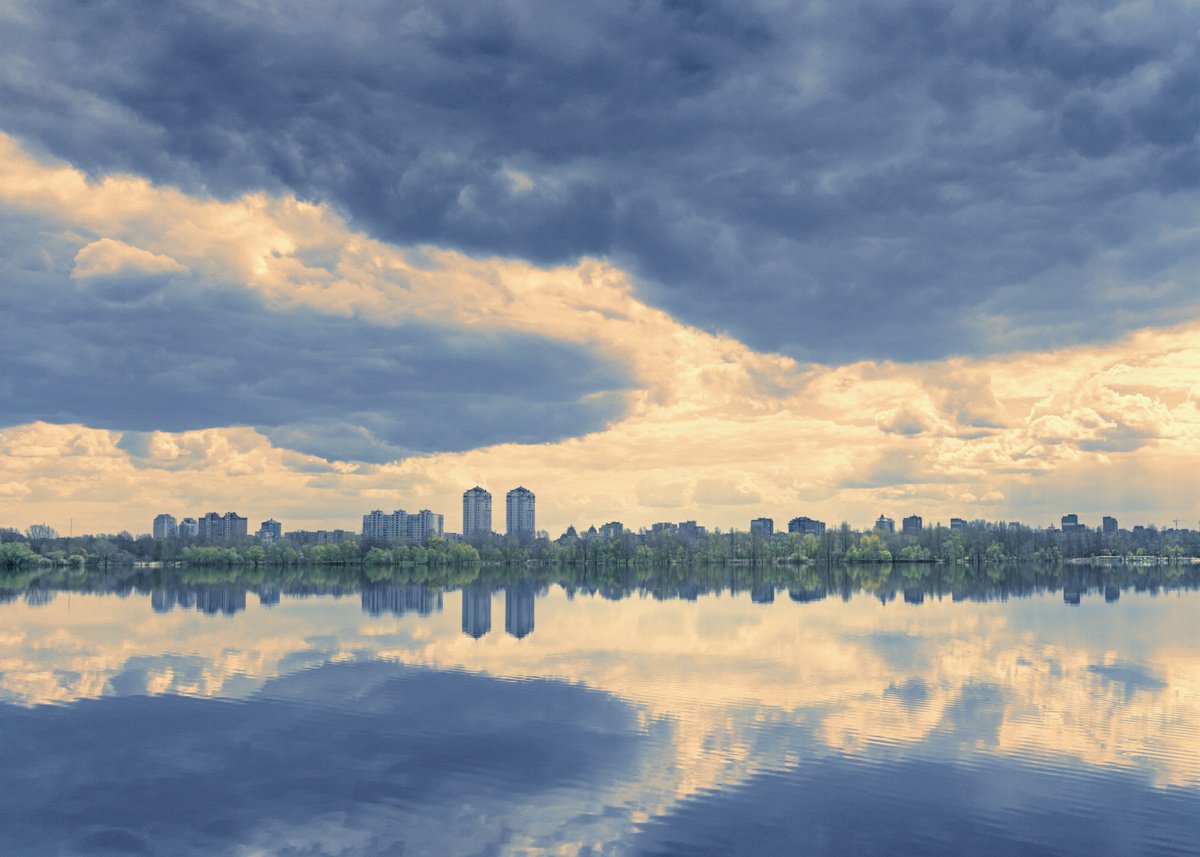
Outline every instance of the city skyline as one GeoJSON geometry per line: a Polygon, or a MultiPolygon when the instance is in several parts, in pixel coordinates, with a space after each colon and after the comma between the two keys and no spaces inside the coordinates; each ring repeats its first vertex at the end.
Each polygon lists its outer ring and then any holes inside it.
{"type": "Polygon", "coordinates": [[[310,527],[343,526],[401,496],[414,507],[455,512],[464,485],[533,485],[555,498],[539,514],[547,531],[586,521],[699,519],[727,529],[750,517],[809,509],[828,522],[879,514],[1053,522],[1063,510],[1157,523],[1200,520],[1200,322],[1195,34],[1200,8],[1179,0],[1099,11],[1078,1],[1002,10],[972,2],[861,8],[835,4],[577,7],[546,14],[532,1],[466,18],[433,3],[412,18],[363,11],[362,26],[342,26],[319,3],[282,18],[267,5],[228,12],[188,2],[64,15],[54,3],[20,3],[1,13],[11,96],[0,103],[0,394],[0,526],[119,531],[166,509],[246,509],[310,527]]]}
{"type": "MultiPolygon", "coordinates": [[[[542,533],[551,540],[558,538],[548,530],[538,529],[533,521],[533,493],[520,486],[507,494],[526,493],[530,506],[523,510],[506,498],[506,531],[502,534],[490,528],[470,530],[465,526],[470,519],[482,524],[485,507],[490,521],[491,493],[477,485],[463,493],[463,532],[444,530],[444,514],[425,509],[413,514],[400,509],[390,514],[375,510],[361,516],[361,530],[329,527],[325,521],[317,531],[295,528],[284,531],[282,523],[272,518],[263,521],[252,537],[270,542],[288,536],[327,533],[339,538],[360,536],[379,543],[421,543],[433,536],[456,536],[468,541],[482,537],[504,536],[527,540],[542,533]],[[511,525],[515,513],[528,515],[529,524],[516,533],[511,525]]],[[[881,513],[873,522],[862,526],[850,521],[829,522],[802,515],[780,519],[764,514],[748,520],[745,525],[714,529],[768,536],[792,534],[819,536],[846,523],[856,532],[880,531],[914,536],[927,527],[940,527],[952,531],[978,525],[990,526],[1002,524],[1038,530],[1060,530],[1064,533],[1077,532],[1128,533],[1150,528],[1166,531],[1194,529],[1189,522],[1177,518],[1167,522],[1139,521],[1122,527],[1120,518],[1105,514],[1094,524],[1074,512],[1061,514],[1056,522],[1036,522],[1012,520],[965,519],[954,515],[947,521],[929,520],[914,512],[904,517],[898,532],[895,518],[881,513]]],[[[222,515],[211,511],[199,519],[187,517],[177,520],[171,512],[156,514],[148,534],[155,538],[190,538],[208,541],[232,541],[249,537],[246,518],[233,511],[222,515]]],[[[622,521],[586,522],[579,527],[571,522],[562,532],[562,536],[583,535],[583,527],[589,527],[601,539],[620,538],[623,533],[638,534],[667,529],[676,534],[687,528],[693,538],[708,531],[709,526],[692,519],[680,522],[627,523],[622,521]]],[[[139,536],[137,528],[122,530],[139,536]]]]}

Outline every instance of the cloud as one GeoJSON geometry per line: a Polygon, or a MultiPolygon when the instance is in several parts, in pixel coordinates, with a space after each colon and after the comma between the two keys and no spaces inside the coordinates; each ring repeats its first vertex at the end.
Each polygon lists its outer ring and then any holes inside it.
{"type": "Polygon", "coordinates": [[[650,3],[630,6],[457,2],[359,5],[349,18],[322,4],[293,4],[285,19],[270,7],[219,8],[199,3],[112,8],[104,16],[55,0],[23,4],[6,19],[11,59],[0,74],[0,127],[99,176],[121,170],[228,199],[259,188],[329,203],[377,238],[559,265],[590,255],[608,258],[634,275],[640,295],[688,323],[733,334],[753,347],[831,363],[863,357],[909,360],[1092,341],[1196,312],[1194,239],[1200,90],[1195,32],[1200,12],[1182,0],[1151,5],[924,0],[893,4],[650,3]]]}
{"type": "Polygon", "coordinates": [[[697,481],[693,496],[696,503],[708,506],[748,505],[760,503],[762,499],[761,493],[745,479],[727,478],[705,478],[697,481]]]}
{"type": "Polygon", "coordinates": [[[82,247],[76,255],[72,276],[78,278],[111,277],[120,274],[128,275],[147,274],[169,274],[186,272],[186,267],[167,256],[149,252],[109,238],[103,238],[82,247]]]}
{"type": "MultiPolygon", "coordinates": [[[[468,337],[444,325],[421,321],[393,323],[268,305],[260,295],[236,284],[185,278],[186,268],[170,259],[108,238],[95,241],[72,253],[68,239],[54,239],[41,245],[74,260],[71,276],[88,287],[75,288],[63,269],[31,272],[10,256],[1,263],[7,287],[0,295],[0,362],[5,368],[5,405],[0,421],[9,426],[42,420],[130,432],[181,432],[229,426],[256,426],[278,445],[331,459],[388,461],[416,453],[468,449],[497,442],[539,443],[596,430],[621,414],[625,369],[582,348],[526,334],[480,331],[468,337]],[[172,289],[161,289],[163,275],[174,279],[172,289]]],[[[152,451],[134,434],[127,434],[119,447],[140,458],[152,451]]],[[[5,239],[12,245],[39,238],[18,226],[5,239]]]]}

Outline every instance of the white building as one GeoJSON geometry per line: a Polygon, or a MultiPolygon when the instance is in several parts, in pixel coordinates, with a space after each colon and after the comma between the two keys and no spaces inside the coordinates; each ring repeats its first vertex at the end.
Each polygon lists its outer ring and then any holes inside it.
{"type": "Polygon", "coordinates": [[[403,510],[397,510],[390,514],[385,514],[380,509],[363,516],[362,534],[364,538],[383,543],[410,542],[415,543],[424,543],[435,535],[442,535],[444,528],[444,516],[428,510],[410,514],[403,510]]]}

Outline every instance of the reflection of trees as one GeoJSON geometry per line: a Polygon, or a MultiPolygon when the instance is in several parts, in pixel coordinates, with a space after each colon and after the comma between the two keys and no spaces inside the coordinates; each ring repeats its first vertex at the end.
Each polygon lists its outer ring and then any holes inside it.
{"type": "MultiPolygon", "coordinates": [[[[149,595],[156,611],[195,607],[221,613],[245,609],[245,593],[254,592],[265,605],[286,598],[404,590],[413,586],[439,600],[442,592],[468,587],[491,591],[526,585],[538,592],[556,584],[570,594],[592,595],[614,600],[635,596],[666,600],[692,600],[706,594],[742,594],[758,603],[771,603],[776,591],[787,590],[792,601],[804,602],[836,594],[844,599],[865,592],[887,602],[901,598],[917,604],[919,592],[925,598],[950,597],[954,600],[987,601],[1067,590],[1115,601],[1123,589],[1153,592],[1163,589],[1200,589],[1200,566],[1097,567],[1075,565],[864,563],[843,565],[735,565],[727,564],[592,566],[352,566],[300,565],[280,568],[215,566],[144,569],[122,566],[88,569],[46,565],[0,571],[0,604],[31,592],[32,602],[45,603],[58,591],[149,595]]],[[[428,613],[432,609],[404,603],[403,612],[428,613]]]]}

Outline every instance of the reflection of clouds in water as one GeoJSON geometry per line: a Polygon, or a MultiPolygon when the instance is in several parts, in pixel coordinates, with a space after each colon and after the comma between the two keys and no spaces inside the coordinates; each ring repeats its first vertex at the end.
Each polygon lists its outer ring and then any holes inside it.
{"type": "Polygon", "coordinates": [[[637,854],[739,855],[824,854],[882,855],[906,854],[996,857],[1011,855],[1089,854],[1116,857],[1148,853],[1149,842],[1159,854],[1195,854],[1195,819],[1200,811],[1200,797],[1195,790],[1149,788],[1140,777],[1126,772],[1094,771],[1064,777],[1064,769],[990,757],[985,764],[961,765],[920,758],[895,759],[869,766],[836,754],[787,769],[761,774],[732,789],[699,794],[646,826],[634,846],[637,854]]]}
{"type": "MultiPolygon", "coordinates": [[[[1116,626],[1106,620],[1112,613],[1071,612],[1069,622],[1055,597],[992,604],[928,602],[919,608],[883,607],[868,598],[797,605],[783,599],[769,606],[726,597],[703,597],[694,603],[633,598],[615,602],[552,590],[538,605],[538,631],[519,641],[497,629],[477,640],[460,632],[460,593],[447,593],[444,614],[425,618],[363,615],[352,602],[286,600],[271,611],[255,609],[218,622],[193,614],[152,615],[136,600],[76,598],[69,616],[61,602],[33,611],[7,607],[21,640],[0,647],[1,686],[12,698],[34,703],[139,690],[245,698],[265,679],[332,660],[372,657],[487,673],[499,677],[552,676],[610,692],[636,705],[648,723],[670,722],[672,758],[658,758],[633,803],[653,813],[673,799],[734,782],[811,752],[790,740],[774,745],[772,723],[805,724],[829,748],[870,758],[890,747],[939,759],[963,759],[975,753],[1075,758],[1091,764],[1142,768],[1159,783],[1200,784],[1194,725],[1200,721],[1200,658],[1190,624],[1196,593],[1166,600],[1132,596],[1111,607],[1129,620],[1116,626]],[[170,651],[187,652],[205,665],[203,669],[162,656],[170,651]]],[[[500,616],[503,594],[492,608],[500,616]]]]}
{"type": "Polygon", "coordinates": [[[287,842],[301,853],[355,855],[398,853],[403,843],[436,854],[482,853],[520,839],[628,828],[627,815],[564,830],[561,821],[584,814],[627,771],[636,769],[642,738],[634,711],[612,696],[554,681],[503,682],[481,676],[411,669],[375,662],[321,667],[269,682],[261,693],[239,703],[177,697],[115,697],[51,709],[0,708],[0,734],[22,735],[24,740],[6,750],[6,773],[29,786],[0,793],[0,853],[35,855],[117,848],[129,853],[230,854],[235,846],[287,842]],[[55,824],[46,824],[47,808],[53,807],[55,824]]]}

